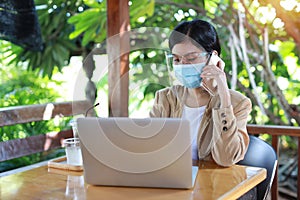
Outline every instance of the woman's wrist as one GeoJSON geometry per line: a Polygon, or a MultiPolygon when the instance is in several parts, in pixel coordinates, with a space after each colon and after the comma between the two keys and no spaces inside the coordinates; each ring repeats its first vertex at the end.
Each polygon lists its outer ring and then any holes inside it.
{"type": "Polygon", "coordinates": [[[226,108],[230,106],[231,104],[231,99],[230,94],[228,89],[225,89],[223,93],[220,94],[220,99],[221,103],[220,107],[222,108],[226,108]]]}

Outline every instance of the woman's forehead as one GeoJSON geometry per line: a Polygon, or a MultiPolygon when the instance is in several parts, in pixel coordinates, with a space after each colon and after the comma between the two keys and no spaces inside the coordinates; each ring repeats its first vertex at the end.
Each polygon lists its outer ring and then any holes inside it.
{"type": "Polygon", "coordinates": [[[185,55],[190,53],[199,52],[203,52],[204,50],[199,48],[193,44],[193,43],[188,40],[186,41],[185,41],[181,43],[179,43],[175,45],[174,46],[172,50],[172,54],[179,55],[185,55]]]}

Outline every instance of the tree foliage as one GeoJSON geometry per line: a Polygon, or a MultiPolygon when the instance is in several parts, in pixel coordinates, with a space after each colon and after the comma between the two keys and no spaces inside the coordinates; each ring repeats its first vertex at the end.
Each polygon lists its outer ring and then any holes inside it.
{"type": "Polygon", "coordinates": [[[84,6],[81,0],[67,0],[69,1],[61,0],[52,1],[44,0],[35,0],[35,3],[42,34],[43,44],[43,51],[29,51],[11,43],[0,41],[1,50],[6,55],[5,60],[5,65],[13,64],[17,66],[20,65],[24,66],[28,69],[42,75],[51,77],[56,66],[60,70],[69,63],[70,57],[80,51],[81,51],[81,46],[77,44],[79,40],[70,40],[69,35],[73,30],[73,26],[68,24],[67,21],[71,14],[78,11],[83,6],[84,6]]]}
{"type": "MultiPolygon", "coordinates": [[[[12,66],[0,68],[0,76],[2,77],[0,81],[0,107],[6,107],[23,105],[42,104],[56,101],[60,96],[56,90],[49,85],[55,85],[59,86],[60,82],[51,81],[46,77],[43,78],[38,76],[32,72],[12,66]]],[[[6,141],[14,139],[23,138],[31,136],[54,131],[58,131],[66,127],[69,119],[58,119],[33,122],[1,127],[0,132],[0,142],[6,141]]],[[[47,153],[39,153],[32,155],[1,162],[0,165],[0,172],[27,165],[64,154],[64,150],[59,150],[57,151],[52,151],[47,153]]]]}

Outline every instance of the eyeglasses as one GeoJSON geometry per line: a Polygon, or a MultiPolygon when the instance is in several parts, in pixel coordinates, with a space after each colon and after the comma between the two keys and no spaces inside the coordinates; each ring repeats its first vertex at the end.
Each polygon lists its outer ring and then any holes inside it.
{"type": "Polygon", "coordinates": [[[168,59],[171,63],[176,65],[177,64],[186,63],[190,64],[194,64],[198,63],[205,62],[207,58],[210,53],[206,52],[192,52],[181,56],[174,54],[168,54],[166,55],[168,59]]]}

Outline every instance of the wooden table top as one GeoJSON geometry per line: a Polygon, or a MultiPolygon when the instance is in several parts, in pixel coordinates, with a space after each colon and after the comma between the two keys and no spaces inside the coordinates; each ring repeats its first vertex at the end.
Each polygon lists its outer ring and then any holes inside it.
{"type": "Polygon", "coordinates": [[[123,199],[143,199],[147,200],[158,199],[170,199],[174,200],[195,199],[199,200],[222,199],[236,199],[261,182],[266,178],[266,169],[236,165],[226,168],[221,167],[211,162],[201,162],[199,165],[199,170],[196,182],[194,188],[189,190],[181,189],[136,188],[122,187],[94,186],[84,183],[83,172],[74,172],[51,168],[47,166],[43,166],[22,172],[6,176],[0,177],[0,199],[6,199],[4,200],[15,199],[29,200],[36,199],[123,199]]]}

